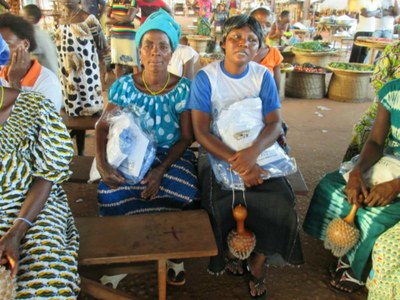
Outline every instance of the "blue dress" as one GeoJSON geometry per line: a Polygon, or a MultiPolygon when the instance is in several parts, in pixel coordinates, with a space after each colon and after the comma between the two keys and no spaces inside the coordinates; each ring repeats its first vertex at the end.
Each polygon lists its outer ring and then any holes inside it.
{"type": "MultiPolygon", "coordinates": [[[[187,150],[179,160],[174,163],[164,175],[157,195],[154,200],[143,199],[140,194],[147,187],[139,183],[135,185],[124,184],[116,189],[111,189],[101,180],[98,189],[98,198],[100,209],[100,215],[122,215],[179,210],[192,206],[199,197],[197,178],[195,166],[196,159],[193,151],[187,150]]],[[[157,146],[157,155],[151,168],[157,167],[167,156],[170,148],[180,139],[180,114],[185,111],[186,102],[189,96],[190,79],[182,78],[172,90],[165,94],[155,96],[144,93],[137,89],[131,75],[120,77],[110,88],[108,98],[110,102],[118,106],[141,112],[145,117],[149,129],[153,132],[157,146]]]]}

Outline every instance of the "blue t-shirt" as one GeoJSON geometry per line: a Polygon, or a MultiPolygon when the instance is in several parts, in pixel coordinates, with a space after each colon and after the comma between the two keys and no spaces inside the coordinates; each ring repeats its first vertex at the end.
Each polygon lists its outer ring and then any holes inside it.
{"type": "Polygon", "coordinates": [[[267,68],[254,62],[250,62],[244,72],[238,75],[233,75],[227,72],[223,65],[223,61],[211,63],[198,72],[191,85],[190,95],[189,100],[186,105],[186,108],[192,110],[198,110],[209,114],[213,116],[218,115],[219,111],[238,101],[248,98],[254,98],[259,97],[262,102],[262,113],[264,118],[269,113],[281,107],[279,97],[274,80],[267,68]]]}

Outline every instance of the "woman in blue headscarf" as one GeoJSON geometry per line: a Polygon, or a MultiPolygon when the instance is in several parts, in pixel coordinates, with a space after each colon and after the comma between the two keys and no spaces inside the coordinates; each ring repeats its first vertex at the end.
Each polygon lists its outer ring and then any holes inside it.
{"type": "MultiPolygon", "coordinates": [[[[125,215],[169,211],[185,209],[192,206],[198,199],[197,179],[194,166],[195,158],[193,152],[188,149],[193,140],[193,133],[190,114],[185,108],[189,93],[190,80],[170,74],[167,70],[170,59],[179,42],[180,28],[170,15],[163,10],[159,10],[148,17],[144,24],[139,28],[136,34],[136,43],[139,47],[139,53],[144,70],[140,73],[121,77],[110,88],[108,97],[109,102],[107,107],[96,127],[96,156],[97,168],[102,178],[98,188],[98,198],[101,215],[125,215]],[[152,167],[141,182],[133,186],[125,183],[125,179],[106,160],[106,145],[109,126],[107,120],[109,113],[118,107],[126,108],[142,112],[148,117],[147,124],[154,133],[157,149],[157,154],[152,167]]],[[[176,285],[184,283],[183,265],[179,265],[169,275],[169,282],[176,285]]]]}

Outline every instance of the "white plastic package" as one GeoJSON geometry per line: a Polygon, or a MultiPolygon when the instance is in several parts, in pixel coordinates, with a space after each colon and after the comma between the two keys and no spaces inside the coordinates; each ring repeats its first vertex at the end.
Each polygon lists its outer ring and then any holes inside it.
{"type": "MultiPolygon", "coordinates": [[[[263,121],[262,112],[262,104],[260,98],[248,98],[230,105],[228,109],[222,110],[216,121],[216,129],[223,142],[233,149],[237,151],[250,147],[265,126],[263,121]]],[[[267,179],[275,177],[287,176],[297,171],[297,166],[294,158],[290,158],[276,141],[272,146],[264,150],[257,159],[257,163],[268,172],[268,176],[262,175],[263,179],[267,179]]],[[[243,190],[245,189],[243,181],[237,173],[231,170],[229,163],[218,159],[209,154],[210,162],[214,173],[218,182],[222,184],[224,188],[243,190]]]]}
{"type": "MultiPolygon", "coordinates": [[[[156,153],[156,147],[154,143],[152,135],[145,130],[141,124],[146,124],[146,122],[142,122],[141,117],[130,111],[124,110],[113,114],[108,120],[110,127],[108,137],[106,150],[108,163],[122,174],[128,184],[135,184],[141,181],[150,168],[154,160],[156,153]]],[[[94,160],[91,168],[90,181],[94,181],[100,179],[100,175],[97,170],[96,163],[94,160]]]]}
{"type": "MultiPolygon", "coordinates": [[[[383,155],[372,167],[362,174],[364,180],[367,187],[371,187],[381,183],[387,182],[395,179],[400,177],[400,158],[392,155],[383,155]]],[[[342,163],[339,171],[347,182],[349,178],[349,175],[352,170],[357,162],[359,155],[357,155],[349,161],[342,163]]]]}

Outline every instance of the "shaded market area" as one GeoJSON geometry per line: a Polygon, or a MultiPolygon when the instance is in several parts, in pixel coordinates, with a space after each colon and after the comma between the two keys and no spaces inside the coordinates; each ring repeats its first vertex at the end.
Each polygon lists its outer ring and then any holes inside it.
{"type": "MultiPolygon", "coordinates": [[[[367,289],[365,282],[390,264],[382,259],[385,250],[380,250],[379,262],[373,267],[372,248],[377,238],[390,228],[399,226],[399,216],[388,209],[399,205],[397,193],[392,192],[390,201],[373,199],[378,209],[366,207],[356,216],[356,204],[334,204],[346,198],[347,186],[341,175],[332,193],[312,198],[318,185],[321,194],[321,180],[359,153],[377,114],[380,120],[369,149],[360,159],[362,165],[375,158],[369,169],[384,155],[382,132],[393,130],[385,147],[396,161],[397,120],[389,118],[396,111],[398,88],[385,85],[399,78],[399,3],[395,0],[374,0],[367,4],[361,0],[192,0],[0,0],[0,59],[3,63],[0,75],[0,137],[1,169],[6,171],[0,177],[0,277],[0,300],[14,299],[13,293],[31,299],[59,298],[61,294],[82,300],[103,299],[238,300],[255,298],[285,300],[381,299],[379,293],[400,297],[400,283],[393,283],[399,274],[384,278],[392,291],[384,291],[384,285],[367,289]],[[268,245],[259,246],[247,230],[252,216],[247,202],[258,198],[274,205],[269,229],[264,223],[253,225],[273,232],[289,251],[273,246],[273,256],[266,256],[268,245]],[[261,142],[262,130],[272,125],[276,134],[271,143],[282,152],[287,169],[278,169],[272,181],[266,181],[267,166],[260,163],[267,146],[253,151],[261,142]],[[335,233],[326,235],[326,220],[343,218],[352,207],[353,216],[340,221],[351,228],[355,238],[349,249],[335,245],[335,233]],[[346,255],[361,245],[366,245],[357,274],[346,255]],[[226,223],[219,210],[228,193],[234,217],[226,223]],[[253,111],[263,117],[250,129],[241,127],[253,111]],[[248,192],[240,192],[245,207],[234,215],[235,197],[246,184],[248,192]],[[244,27],[235,28],[229,21],[240,15],[251,15],[244,27]],[[15,232],[25,234],[16,248],[7,238],[15,232]],[[21,259],[16,282],[9,274],[15,270],[15,259],[21,259]],[[228,254],[210,260],[209,253],[221,254],[223,246],[228,254]],[[237,224],[228,237],[224,236],[227,225],[237,224]],[[291,198],[295,205],[271,201],[291,198]],[[258,159],[240,156],[239,152],[255,154],[258,159]],[[243,143],[260,126],[249,145],[243,143]],[[379,89],[382,105],[374,105],[379,89]],[[251,255],[255,244],[264,249],[251,255]],[[68,244],[68,251],[59,251],[62,243],[68,244]],[[325,198],[326,203],[318,204],[315,198],[325,198]],[[221,115],[231,113],[223,124],[221,115]],[[251,162],[253,166],[244,168],[243,162],[251,162]],[[12,147],[12,155],[5,151],[5,147],[12,147]],[[21,23],[27,28],[26,34],[21,31],[21,23]],[[244,112],[242,103],[250,103],[244,112]],[[306,226],[315,226],[313,234],[306,226]],[[315,238],[322,231],[322,241],[315,238]]],[[[358,173],[349,175],[350,181],[358,176],[357,201],[369,200],[360,166],[352,165],[358,173]]],[[[337,244],[348,239],[338,233],[337,244]]],[[[398,182],[398,176],[390,174],[390,182],[398,182]]],[[[262,215],[267,206],[258,208],[262,215]]]]}

